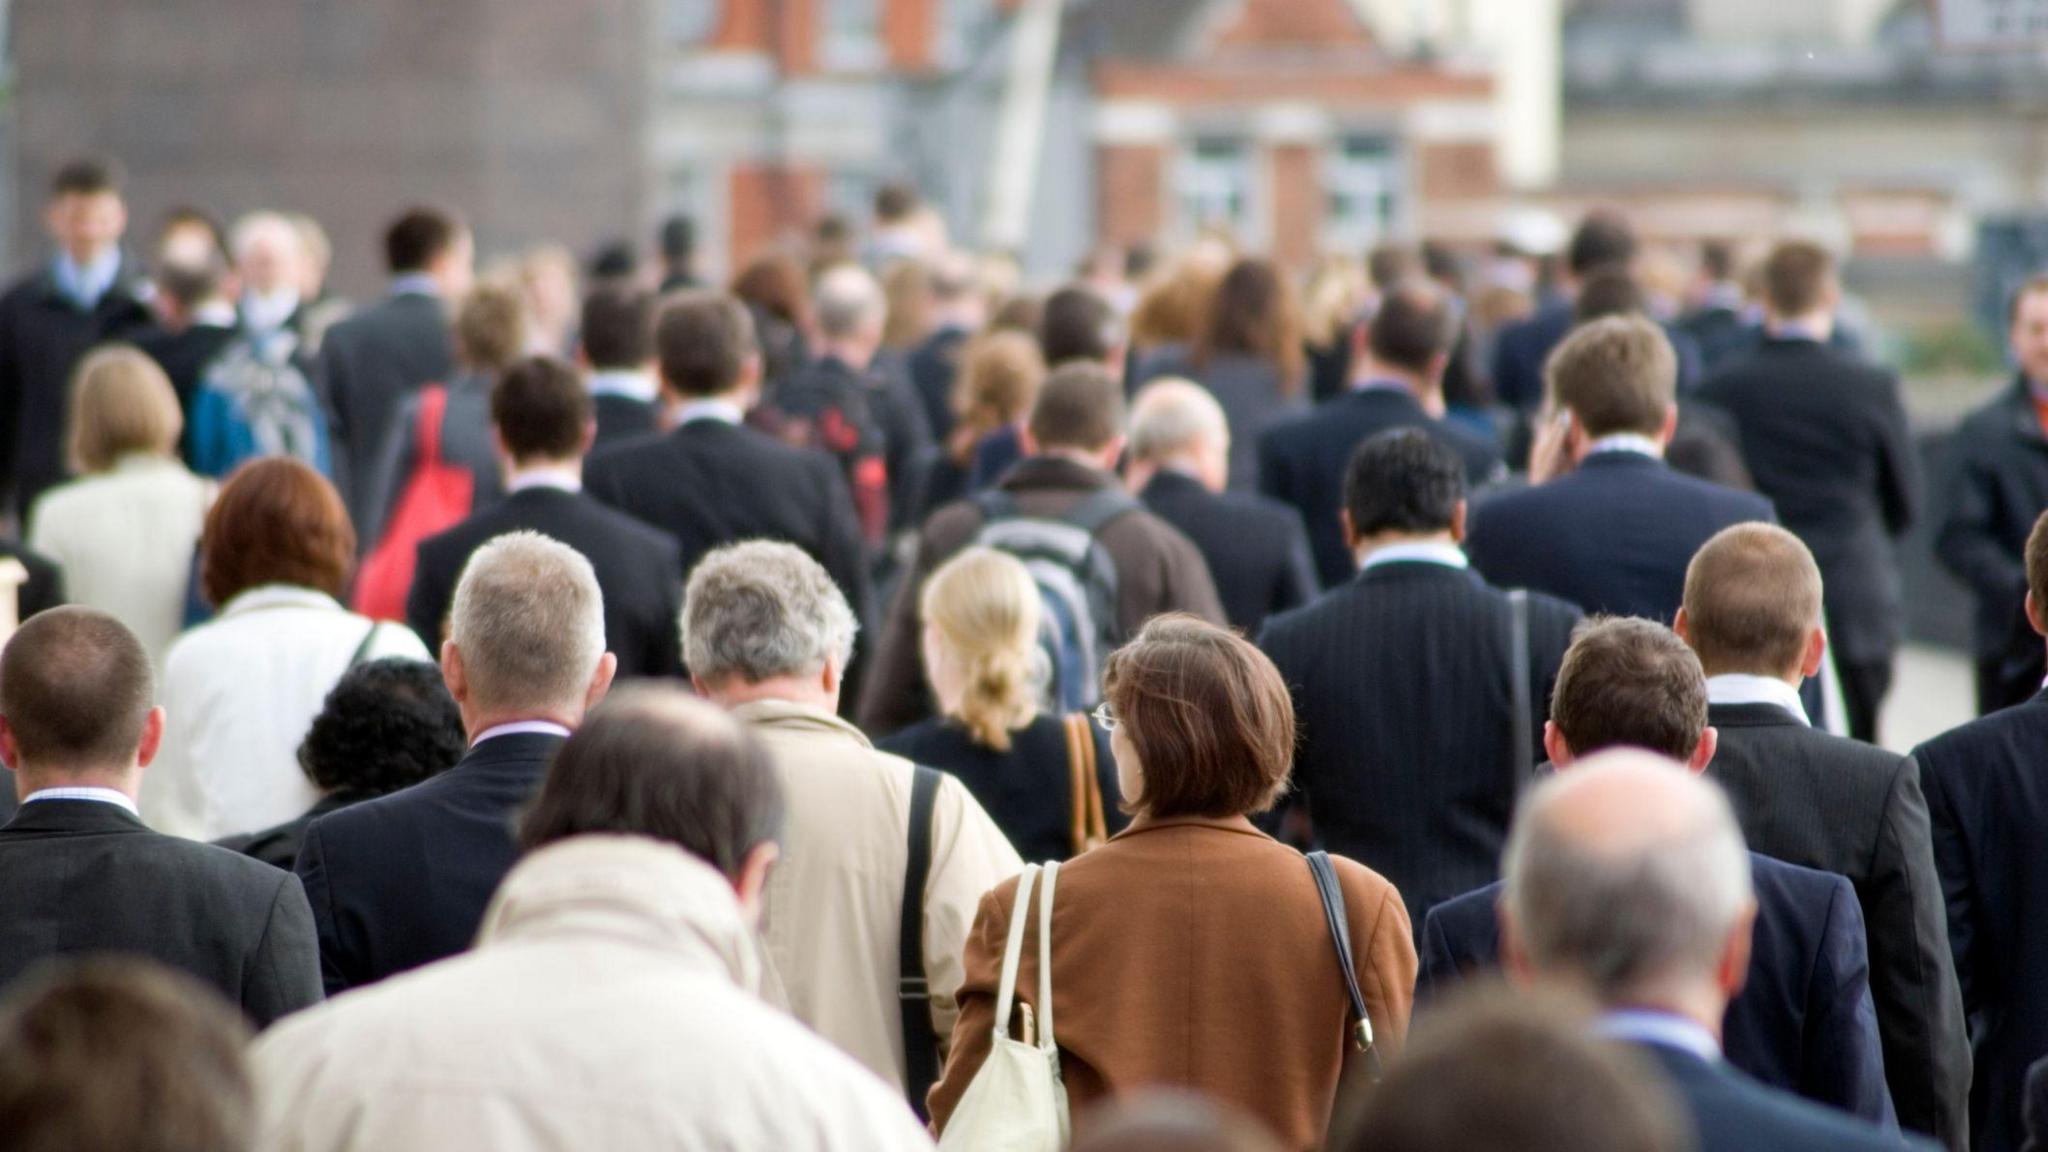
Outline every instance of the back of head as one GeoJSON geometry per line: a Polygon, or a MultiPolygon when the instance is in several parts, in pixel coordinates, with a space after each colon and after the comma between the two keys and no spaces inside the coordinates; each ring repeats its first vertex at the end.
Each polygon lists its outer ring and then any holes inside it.
{"type": "Polygon", "coordinates": [[[1827,249],[1812,241],[1790,240],[1776,244],[1765,260],[1762,271],[1765,304],[1773,315],[1787,319],[1804,317],[1829,310],[1833,302],[1835,261],[1827,249]]]}
{"type": "Polygon", "coordinates": [[[692,676],[713,689],[730,684],[750,685],[784,677],[816,675],[829,664],[843,672],[852,655],[858,623],[845,596],[822,566],[801,549],[783,542],[754,541],[722,547],[706,555],[691,572],[685,592],[682,623],[685,662],[692,676]]]}
{"type": "Polygon", "coordinates": [[[566,461],[582,457],[586,435],[594,419],[594,402],[574,367],[554,356],[533,356],[517,361],[507,369],[491,389],[491,417],[506,450],[515,462],[566,461]]]}
{"type": "Polygon", "coordinates": [[[1010,732],[1029,723],[1038,712],[1039,692],[1048,671],[1038,644],[1043,605],[1039,589],[1023,563],[1008,554],[985,547],[969,547],[938,568],[925,582],[920,599],[920,616],[962,675],[963,694],[955,714],[978,745],[1005,752],[1011,745],[1010,732]]]}
{"type": "Polygon", "coordinates": [[[659,230],[657,239],[662,257],[672,263],[685,263],[692,257],[695,247],[696,231],[693,219],[687,215],[677,214],[664,219],[659,230]]]}
{"type": "Polygon", "coordinates": [[[1068,1152],[1280,1152],[1280,1145],[1268,1131],[1211,1099],[1189,1093],[1154,1089],[1110,1100],[1084,1116],[1081,1130],[1068,1152]]]}
{"type": "Polygon", "coordinates": [[[459,650],[472,706],[482,714],[500,717],[580,714],[606,648],[602,597],[591,563],[569,546],[533,532],[517,532],[497,537],[472,554],[457,585],[450,613],[450,642],[459,650]]]}
{"type": "Polygon", "coordinates": [[[1706,677],[1696,656],[1670,629],[1654,621],[1625,617],[1601,617],[1586,621],[1577,628],[1561,664],[1552,695],[1551,718],[1574,756],[1581,757],[1616,747],[1642,748],[1684,762],[1694,754],[1707,725],[1706,677]]]}
{"type": "Polygon", "coordinates": [[[1624,433],[1659,435],[1676,400],[1678,365],[1670,340],[1659,325],[1640,314],[1602,318],[1579,326],[1552,352],[1545,366],[1547,385],[1556,407],[1569,412],[1586,435],[1595,438],[1624,433]]]}
{"type": "Polygon", "coordinates": [[[487,281],[477,284],[461,303],[455,316],[454,335],[458,359],[470,369],[494,375],[502,372],[524,353],[529,319],[522,294],[517,286],[510,283],[487,281]]]}
{"type": "Polygon", "coordinates": [[[1626,267],[1606,267],[1589,274],[1581,285],[1574,302],[1574,324],[1579,325],[1609,316],[1648,315],[1649,298],[1631,272],[1626,267]]]}
{"type": "Polygon", "coordinates": [[[1724,240],[1710,240],[1703,243],[1700,250],[1699,269],[1702,275],[1715,282],[1726,282],[1735,279],[1737,271],[1737,259],[1734,245],[1724,240]]]}
{"type": "Polygon", "coordinates": [[[671,390],[685,397],[715,396],[731,391],[742,383],[748,366],[759,354],[753,322],[745,306],[728,294],[706,291],[676,293],[663,299],[655,323],[654,345],[662,380],[671,390]]]}
{"type": "Polygon", "coordinates": [[[1122,385],[1102,365],[1093,362],[1075,361],[1057,368],[1045,379],[1030,413],[1028,430],[1039,452],[1071,450],[1093,453],[1107,451],[1124,432],[1125,412],[1122,385]]]}
{"type": "Polygon", "coordinates": [[[1699,549],[1688,567],[1684,591],[1686,638],[1709,675],[1741,673],[1778,677],[1800,668],[1812,632],[1822,621],[1823,579],[1809,550],[1795,535],[1775,525],[1752,523],[1725,528],[1699,549]]]}
{"type": "Polygon", "coordinates": [[[1130,442],[1132,458],[1145,463],[1160,463],[1197,448],[1204,443],[1228,441],[1229,431],[1226,414],[1210,392],[1189,380],[1168,377],[1156,380],[1141,389],[1132,407],[1130,442]]]}
{"type": "Polygon", "coordinates": [[[130,630],[110,615],[83,607],[59,607],[30,616],[0,650],[0,717],[13,737],[16,771],[33,771],[39,779],[117,775],[133,767],[154,698],[154,674],[148,653],[130,630]]]}
{"type": "Polygon", "coordinates": [[[0,1009],[0,1131],[10,1152],[245,1152],[254,1147],[257,1107],[243,1050],[250,1035],[238,1012],[209,987],[180,972],[140,958],[109,958],[53,964],[15,985],[0,1009]]]}
{"type": "Polygon", "coordinates": [[[463,229],[461,222],[451,214],[434,207],[416,207],[404,213],[388,226],[385,236],[385,253],[388,270],[394,275],[424,271],[455,244],[463,229]]]}
{"type": "Polygon", "coordinates": [[[328,693],[298,749],[298,761],[307,778],[324,793],[342,793],[359,797],[381,795],[413,785],[454,765],[468,748],[460,711],[447,690],[440,669],[432,663],[402,658],[367,660],[348,669],[328,693]]]}
{"type": "Polygon", "coordinates": [[[1439,358],[1448,355],[1457,340],[1457,318],[1452,299],[1439,287],[1428,280],[1408,279],[1387,293],[1368,325],[1368,349],[1374,361],[1387,367],[1418,375],[1430,374],[1439,358]]]}
{"type": "Polygon", "coordinates": [[[652,359],[654,298],[651,293],[627,283],[601,283],[585,296],[580,319],[580,340],[584,356],[595,371],[641,370],[652,359]]]}
{"type": "Polygon", "coordinates": [[[841,264],[826,270],[818,277],[811,302],[818,331],[827,340],[872,338],[880,333],[887,310],[881,287],[872,275],[859,265],[841,264]]]}
{"type": "Polygon", "coordinates": [[[1367,537],[1389,532],[1413,535],[1433,534],[1451,530],[1457,507],[1465,498],[1465,467],[1456,453],[1429,434],[1417,429],[1397,429],[1375,435],[1359,445],[1347,466],[1343,502],[1356,536],[1367,537]]]}
{"type": "Polygon", "coordinates": [[[1036,340],[1029,334],[1012,330],[988,330],[972,339],[962,354],[961,365],[955,386],[954,409],[964,423],[984,434],[1022,419],[1033,408],[1047,372],[1036,340]]]}
{"type": "Polygon", "coordinates": [[[1422,277],[1424,273],[1422,258],[1416,247],[1410,244],[1388,241],[1375,246],[1367,256],[1367,268],[1373,287],[1381,293],[1390,292],[1406,281],[1422,277]]]}
{"type": "Polygon", "coordinates": [[[1364,1088],[1367,1097],[1347,1135],[1331,1142],[1336,1152],[1689,1152],[1691,1141],[1683,1107],[1656,1070],[1635,1053],[1592,1034],[1589,1013],[1569,1000],[1483,988],[1433,1007],[1381,1084],[1364,1088]]]}
{"type": "Polygon", "coordinates": [[[1596,210],[1585,217],[1571,238],[1567,254],[1568,268],[1573,276],[1582,279],[1604,267],[1625,267],[1633,262],[1637,251],[1637,239],[1632,225],[1621,214],[1607,210],[1596,210]]]}
{"type": "Polygon", "coordinates": [[[1071,361],[1107,363],[1122,342],[1119,322],[1112,306],[1091,288],[1077,285],[1059,289],[1045,299],[1038,332],[1042,355],[1047,365],[1056,369],[1071,361]]]}
{"type": "Polygon", "coordinates": [[[1675,990],[1715,983],[1732,934],[1754,905],[1748,853],[1730,805],[1719,787],[1650,752],[1619,751],[1603,754],[1538,783],[1519,806],[1504,856],[1504,920],[1517,950],[1539,974],[1577,979],[1606,1006],[1666,1007],[1675,990]]]}
{"type": "Polygon", "coordinates": [[[205,600],[218,609],[245,590],[271,584],[310,588],[338,598],[344,594],[355,560],[356,536],[340,496],[326,478],[306,463],[283,456],[254,459],[238,467],[221,489],[207,515],[203,532],[200,577],[205,600]]]}
{"type": "Polygon", "coordinates": [[[70,452],[73,463],[84,474],[104,472],[129,455],[170,456],[176,449],[184,421],[173,385],[156,361],[129,344],[103,345],[82,359],[73,373],[70,430],[70,452]]]}
{"type": "Polygon", "coordinates": [[[575,836],[598,834],[641,836],[673,844],[737,881],[747,855],[757,846],[779,840],[784,816],[783,794],[767,746],[742,724],[714,706],[691,697],[679,687],[649,683],[630,685],[611,695],[560,750],[521,826],[521,841],[530,851],[575,836]]]}
{"type": "Polygon", "coordinates": [[[1300,309],[1291,283],[1271,260],[1242,258],[1230,267],[1211,298],[1194,347],[1194,362],[1202,365],[1219,356],[1239,356],[1260,359],[1277,372],[1283,395],[1299,384],[1304,359],[1300,309]]]}
{"type": "Polygon", "coordinates": [[[787,253],[771,253],[755,258],[732,280],[730,291],[736,298],[766,315],[800,327],[808,325],[811,314],[810,291],[803,265],[787,253]]]}
{"type": "Polygon", "coordinates": [[[916,213],[922,205],[922,199],[915,187],[904,181],[892,181],[882,184],[876,191],[873,203],[874,218],[878,224],[889,225],[903,222],[916,213]]]}

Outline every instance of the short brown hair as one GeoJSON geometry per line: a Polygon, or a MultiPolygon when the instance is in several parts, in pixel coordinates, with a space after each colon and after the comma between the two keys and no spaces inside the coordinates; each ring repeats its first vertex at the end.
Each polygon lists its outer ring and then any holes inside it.
{"type": "Polygon", "coordinates": [[[124,767],[137,751],[153,701],[154,675],[149,655],[132,632],[114,617],[88,608],[69,606],[46,610],[25,621],[0,651],[0,714],[14,734],[22,761],[34,767],[83,768],[124,767]]]}
{"type": "Polygon", "coordinates": [[[528,320],[524,301],[517,287],[512,284],[492,281],[477,284],[459,305],[454,322],[454,339],[461,362],[471,369],[492,374],[501,373],[524,353],[528,320]]]}
{"type": "Polygon", "coordinates": [[[256,1123],[254,1095],[244,1052],[250,1033],[237,1012],[213,989],[180,972],[138,956],[49,963],[19,985],[0,1007],[0,1126],[11,1152],[240,1152],[253,1146],[256,1123]]]}
{"type": "Polygon", "coordinates": [[[81,157],[69,160],[56,169],[50,184],[50,198],[54,200],[74,195],[91,196],[103,194],[121,195],[124,180],[122,169],[117,161],[103,157],[81,157]]]}
{"type": "Polygon", "coordinates": [[[654,298],[650,292],[627,284],[605,283],[586,294],[580,313],[580,340],[584,356],[595,371],[643,369],[652,356],[654,298]]]}
{"type": "Polygon", "coordinates": [[[655,324],[655,348],[663,383],[675,393],[688,397],[714,396],[738,386],[749,359],[759,355],[753,321],[745,305],[732,296],[707,290],[679,292],[662,300],[655,324]]]}
{"type": "Polygon", "coordinates": [[[1259,649],[1236,634],[1184,613],[1152,618],[1129,644],[1112,654],[1104,671],[1104,697],[1126,730],[1145,770],[1144,794],[1135,805],[1156,818],[1183,816],[1230,817],[1267,811],[1286,787],[1295,749],[1295,720],[1291,696],[1277,668],[1259,649]]]}
{"type": "Polygon", "coordinates": [[[1031,410],[1047,373],[1037,341],[1025,332],[992,329],[975,336],[961,352],[953,399],[954,412],[964,424],[985,434],[1018,420],[1031,410]]]}
{"type": "Polygon", "coordinates": [[[1030,413],[1028,429],[1039,451],[1055,449],[1103,450],[1123,434],[1126,414],[1122,386],[1102,365],[1089,361],[1071,361],[1052,372],[1044,381],[1030,413]]]}
{"type": "Polygon", "coordinates": [[[1429,371],[1435,358],[1448,354],[1457,339],[1456,317],[1449,295],[1431,281],[1414,277],[1387,292],[1379,308],[1367,325],[1367,344],[1373,358],[1384,364],[1418,374],[1429,371]]]}
{"type": "Polygon", "coordinates": [[[1550,716],[1575,758],[1616,747],[1642,748],[1685,762],[1692,756],[1707,725],[1708,704],[1704,673],[1698,658],[1669,628],[1648,619],[1600,616],[1579,624],[1557,674],[1550,716]]]}
{"type": "Polygon", "coordinates": [[[580,456],[586,432],[594,418],[594,404],[577,371],[566,362],[554,356],[532,356],[512,364],[490,392],[491,416],[505,449],[515,461],[566,460],[580,456]]]}
{"type": "Polygon", "coordinates": [[[2008,329],[2017,324],[2020,316],[2020,312],[2026,300],[2036,295],[2048,295],[2048,273],[2040,273],[2032,276],[2013,291],[2008,301],[2007,317],[2008,329]]]}
{"type": "Polygon", "coordinates": [[[206,600],[217,609],[242,592],[267,583],[308,587],[338,598],[345,593],[356,550],[356,534],[340,497],[328,479],[302,461],[270,456],[243,463],[226,481],[205,520],[201,550],[201,587],[206,600]]]}
{"type": "Polygon", "coordinates": [[[453,246],[464,230],[464,225],[453,213],[434,207],[421,206],[409,209],[389,225],[383,238],[387,267],[393,275],[422,271],[453,246]]]}
{"type": "Polygon", "coordinates": [[[73,374],[71,388],[70,453],[76,468],[87,474],[105,471],[126,456],[143,453],[168,457],[176,449],[184,420],[170,380],[155,360],[128,344],[109,344],[94,350],[81,361],[73,374]]]}
{"type": "Polygon", "coordinates": [[[1792,240],[1778,243],[1768,255],[1762,267],[1762,275],[1765,303],[1779,317],[1794,317],[1808,315],[1826,306],[1828,291],[1835,273],[1834,258],[1824,247],[1810,241],[1792,240]]]}
{"type": "Polygon", "coordinates": [[[1809,550],[1797,537],[1779,526],[1748,522],[1724,529],[1702,546],[1688,565],[1683,604],[1687,619],[1686,638],[1708,674],[1743,673],[1776,676],[1800,665],[1812,629],[1822,621],[1823,579],[1809,550]]]}
{"type": "Polygon", "coordinates": [[[2038,611],[2048,615],[2048,513],[2044,513],[2036,522],[2030,533],[2025,546],[2025,565],[2029,591],[2033,598],[2038,611]]]}
{"type": "Polygon", "coordinates": [[[1661,327],[1643,315],[1610,316],[1588,322],[1571,333],[1549,357],[1544,373],[1555,407],[1569,411],[1587,436],[1597,437],[1621,433],[1659,434],[1676,399],[1678,365],[1671,342],[1661,327]]]}

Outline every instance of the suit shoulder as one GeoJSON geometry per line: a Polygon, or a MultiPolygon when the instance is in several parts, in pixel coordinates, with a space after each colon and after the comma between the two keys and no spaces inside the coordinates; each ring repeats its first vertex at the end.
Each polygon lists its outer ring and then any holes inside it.
{"type": "Polygon", "coordinates": [[[1224,492],[1218,498],[1224,508],[1229,510],[1235,519],[1264,532],[1280,536],[1290,536],[1301,528],[1300,512],[1291,505],[1268,497],[1246,492],[1224,492]]]}
{"type": "Polygon", "coordinates": [[[1840,890],[1847,889],[1853,894],[1853,888],[1848,880],[1841,875],[1795,864],[1752,851],[1750,858],[1753,881],[1761,888],[1773,888],[1792,897],[1798,905],[1819,907],[1839,894],[1840,890]]]}
{"type": "Polygon", "coordinates": [[[593,524],[629,542],[637,550],[657,555],[676,563],[680,563],[680,549],[674,538],[629,515],[586,497],[578,502],[579,514],[593,524]]]}
{"type": "Polygon", "coordinates": [[[169,854],[183,866],[217,883],[264,894],[272,893],[288,878],[288,873],[272,865],[237,851],[212,844],[190,841],[167,835],[159,835],[152,841],[157,851],[169,854]]]}
{"type": "Polygon", "coordinates": [[[1911,755],[1924,772],[1989,771],[2003,764],[2005,757],[1981,755],[1982,751],[2010,744],[2035,747],[2048,739],[2048,708],[2031,702],[2001,710],[1969,722],[1930,739],[1914,749],[1911,755]]]}

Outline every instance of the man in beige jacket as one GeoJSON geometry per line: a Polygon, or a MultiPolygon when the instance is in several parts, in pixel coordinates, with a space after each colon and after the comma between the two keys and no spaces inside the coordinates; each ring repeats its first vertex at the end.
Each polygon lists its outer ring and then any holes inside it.
{"type": "MultiPolygon", "coordinates": [[[[685,661],[700,692],[750,725],[772,749],[789,805],[783,855],[768,884],[764,927],[767,945],[795,1015],[900,1089],[908,1079],[902,1013],[919,1002],[899,1000],[899,928],[908,855],[913,765],[875,750],[863,733],[837,716],[843,672],[851,656],[857,623],[846,600],[820,565],[793,545],[757,541],[730,546],[707,555],[689,577],[683,614],[685,661]]],[[[942,1045],[951,1036],[964,944],[982,894],[1021,870],[1020,858],[993,822],[959,781],[942,776],[932,809],[930,867],[923,897],[924,972],[933,1027],[942,1045]]]]}

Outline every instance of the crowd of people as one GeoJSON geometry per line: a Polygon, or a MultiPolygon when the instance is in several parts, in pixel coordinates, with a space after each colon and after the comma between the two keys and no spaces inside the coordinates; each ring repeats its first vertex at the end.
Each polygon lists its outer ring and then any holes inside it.
{"type": "Polygon", "coordinates": [[[173,213],[134,256],[117,168],[82,160],[57,173],[45,213],[53,254],[0,300],[0,478],[17,536],[0,547],[0,600],[15,608],[1,660],[0,1129],[9,1148],[186,1152],[722,1148],[1338,1149],[1361,1152],[1568,1148],[1645,1152],[1910,1148],[2018,1152],[2048,1126],[2048,890],[2027,846],[2048,817],[2031,758],[2048,733],[2048,278],[2025,284],[2010,314],[2018,381],[1965,424],[1937,484],[1925,485],[1899,382],[1846,312],[1834,256],[1796,237],[1675,253],[1596,211],[1557,253],[1390,244],[1298,272],[1207,235],[1181,253],[1099,253],[1049,293],[1022,286],[1013,262],[961,252],[910,188],[885,188],[869,222],[830,217],[712,287],[699,281],[688,219],[661,228],[656,262],[621,242],[584,263],[554,245],[483,265],[458,214],[420,206],[387,228],[388,292],[354,306],[327,293],[328,241],[303,215],[173,213]],[[1875,743],[1904,628],[1895,541],[1930,509],[1944,560],[1978,593],[1979,719],[1901,756],[1875,743]]]}

